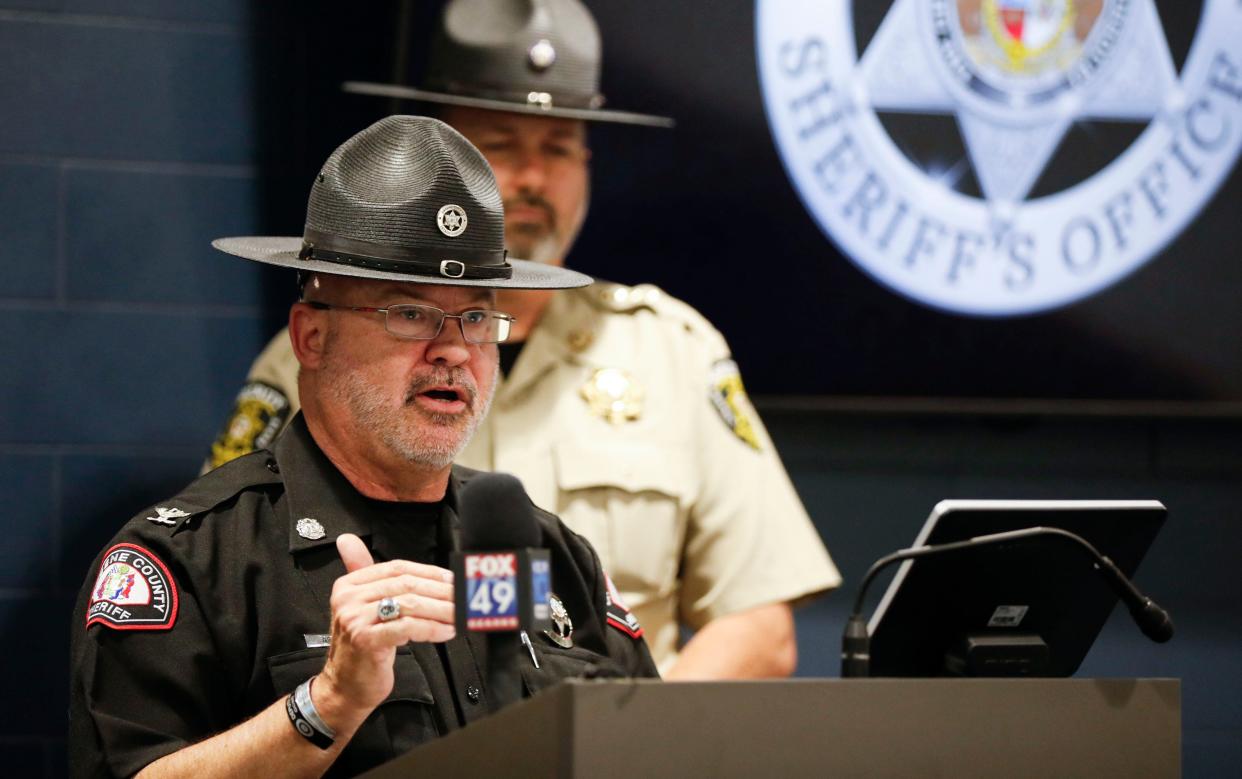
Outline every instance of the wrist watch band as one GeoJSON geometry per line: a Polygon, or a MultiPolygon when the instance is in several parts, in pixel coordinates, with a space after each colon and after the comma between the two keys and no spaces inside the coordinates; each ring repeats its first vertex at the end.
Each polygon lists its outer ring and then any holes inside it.
{"type": "Polygon", "coordinates": [[[314,676],[299,685],[286,699],[286,711],[292,724],[297,732],[317,747],[326,750],[334,744],[336,732],[322,720],[314,706],[310,693],[311,684],[314,676]]]}

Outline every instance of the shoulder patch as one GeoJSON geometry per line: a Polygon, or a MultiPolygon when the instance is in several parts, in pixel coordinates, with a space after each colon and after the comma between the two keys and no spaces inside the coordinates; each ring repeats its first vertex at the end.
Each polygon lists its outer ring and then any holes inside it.
{"type": "Polygon", "coordinates": [[[279,389],[265,382],[253,381],[244,385],[237,397],[232,411],[220,433],[211,446],[210,467],[215,468],[250,452],[268,447],[283,428],[290,415],[291,404],[287,396],[279,389]]]}
{"type": "Polygon", "coordinates": [[[709,398],[723,421],[739,439],[757,451],[762,449],[749,415],[750,406],[736,362],[731,359],[721,359],[712,365],[709,375],[709,398]]]}
{"type": "Polygon", "coordinates": [[[605,572],[607,624],[634,639],[642,638],[644,631],[637,619],[626,605],[615,586],[610,577],[605,572]]]}
{"type": "Polygon", "coordinates": [[[116,630],[169,630],[174,626],[178,608],[178,597],[176,587],[168,568],[157,556],[142,547],[127,543],[118,543],[109,549],[103,557],[92,591],[86,614],[86,628],[97,623],[116,630]]]}

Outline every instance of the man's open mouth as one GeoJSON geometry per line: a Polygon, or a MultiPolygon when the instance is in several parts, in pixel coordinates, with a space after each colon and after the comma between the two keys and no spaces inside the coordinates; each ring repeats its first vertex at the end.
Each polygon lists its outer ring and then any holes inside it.
{"type": "Polygon", "coordinates": [[[452,400],[465,400],[456,389],[433,389],[420,393],[434,399],[451,401],[452,400]]]}
{"type": "Polygon", "coordinates": [[[470,408],[471,398],[471,393],[463,387],[442,385],[433,386],[418,392],[413,397],[414,403],[424,409],[438,413],[462,413],[470,408]]]}

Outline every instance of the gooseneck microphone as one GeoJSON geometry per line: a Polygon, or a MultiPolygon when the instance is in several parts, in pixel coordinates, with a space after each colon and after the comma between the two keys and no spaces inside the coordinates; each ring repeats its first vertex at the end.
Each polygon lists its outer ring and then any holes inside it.
{"type": "Polygon", "coordinates": [[[1090,557],[1094,568],[1099,571],[1114,592],[1127,607],[1141,631],[1153,641],[1163,643],[1171,639],[1174,629],[1168,613],[1150,598],[1142,594],[1114,562],[1079,535],[1060,528],[1039,526],[974,537],[966,540],[935,545],[902,549],[879,559],[871,566],[858,589],[853,608],[842,637],[842,657],[841,676],[847,678],[866,677],[870,675],[870,637],[862,612],[867,588],[878,573],[892,564],[900,561],[956,552],[977,547],[1048,536],[1063,538],[1072,542],[1090,557]]]}
{"type": "Polygon", "coordinates": [[[453,555],[456,624],[459,634],[474,632],[486,635],[488,701],[493,712],[523,697],[519,661],[521,644],[518,631],[550,628],[547,595],[551,585],[548,552],[540,547],[541,533],[529,498],[519,480],[508,474],[488,473],[475,476],[462,487],[459,505],[462,551],[453,555]]]}

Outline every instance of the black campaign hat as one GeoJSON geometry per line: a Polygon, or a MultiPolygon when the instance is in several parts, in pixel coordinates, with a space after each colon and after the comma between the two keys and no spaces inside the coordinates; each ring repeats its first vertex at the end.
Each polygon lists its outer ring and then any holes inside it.
{"type": "Polygon", "coordinates": [[[352,137],[333,152],[312,184],[303,237],[235,237],[213,240],[214,248],[240,257],[289,268],[340,275],[409,282],[520,289],[554,289],[587,286],[592,278],[561,267],[508,258],[504,246],[503,206],[492,171],[479,151],[449,125],[427,117],[389,116],[352,137]]]}
{"type": "Polygon", "coordinates": [[[595,121],[669,127],[675,123],[669,118],[602,108],[605,99],[599,91],[601,55],[600,35],[594,19],[579,0],[449,0],[432,44],[424,88],[353,81],[344,83],[348,92],[512,112],[595,121]]]}

